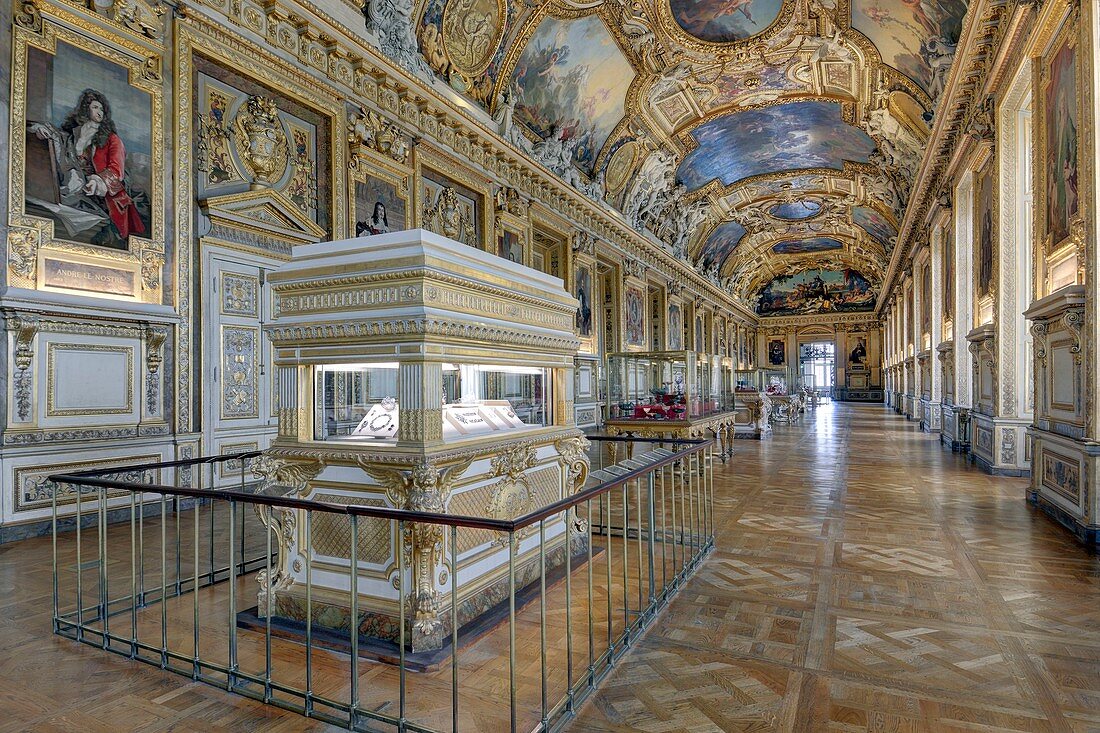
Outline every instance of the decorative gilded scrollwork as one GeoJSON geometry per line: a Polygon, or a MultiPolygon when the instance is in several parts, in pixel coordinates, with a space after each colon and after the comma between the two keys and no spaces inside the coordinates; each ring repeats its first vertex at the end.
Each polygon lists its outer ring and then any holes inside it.
{"type": "MultiPolygon", "coordinates": [[[[257,504],[253,507],[264,526],[273,530],[278,543],[278,557],[270,575],[266,569],[257,573],[257,582],[260,587],[258,594],[258,616],[265,617],[274,611],[276,594],[291,587],[294,581],[291,572],[291,549],[293,545],[297,514],[296,510],[257,504]]],[[[309,482],[319,474],[325,465],[320,460],[301,460],[291,461],[266,454],[254,461],[251,467],[252,473],[261,480],[261,494],[277,487],[287,487],[291,495],[304,496],[309,492],[309,482]]]]}
{"type": "Polygon", "coordinates": [[[459,203],[457,191],[449,186],[441,188],[434,204],[426,204],[424,211],[423,218],[426,228],[451,239],[468,243],[473,243],[475,236],[475,225],[467,217],[459,203]]]}
{"type": "Polygon", "coordinates": [[[14,21],[16,25],[37,32],[42,32],[42,18],[35,3],[31,0],[25,0],[17,4],[17,8],[14,14],[14,21]]]}
{"type": "Polygon", "coordinates": [[[146,391],[146,409],[151,414],[159,413],[160,393],[160,377],[159,373],[163,358],[162,349],[168,334],[167,329],[150,326],[145,331],[146,349],[146,364],[148,373],[146,391]]]}
{"type": "Polygon", "coordinates": [[[1072,354],[1080,354],[1082,347],[1081,335],[1084,323],[1084,315],[1083,311],[1077,310],[1069,310],[1062,315],[1061,321],[1073,338],[1073,342],[1069,350],[1072,354]]]}
{"type": "Polygon", "coordinates": [[[281,178],[289,162],[289,143],[281,121],[275,100],[259,96],[251,96],[235,118],[236,134],[234,141],[239,157],[250,170],[253,177],[259,186],[270,186],[281,178]]]}
{"type": "MultiPolygon", "coordinates": [[[[407,601],[414,621],[413,626],[412,649],[416,650],[439,647],[441,642],[442,622],[439,617],[440,596],[435,584],[436,568],[443,562],[443,525],[424,522],[411,522],[406,528],[402,546],[411,560],[413,575],[413,590],[407,601]]],[[[358,464],[365,473],[385,488],[387,498],[394,507],[419,512],[443,513],[455,483],[471,464],[472,457],[441,469],[425,459],[408,469],[378,465],[362,458],[357,459],[358,464]]]]}
{"type": "Polygon", "coordinates": [[[352,157],[360,155],[366,150],[373,150],[403,165],[407,161],[410,150],[410,145],[406,134],[394,123],[385,119],[374,110],[359,107],[356,111],[349,113],[347,121],[347,137],[352,157]]]}
{"type": "Polygon", "coordinates": [[[9,268],[13,275],[33,281],[36,275],[39,240],[39,233],[32,229],[9,229],[8,237],[9,268]]]}
{"type": "Polygon", "coordinates": [[[14,317],[9,320],[9,328],[15,332],[15,348],[13,360],[16,372],[13,379],[13,393],[17,416],[20,421],[28,421],[31,416],[33,384],[32,366],[34,354],[33,343],[39,327],[38,320],[21,317],[14,317]]]}

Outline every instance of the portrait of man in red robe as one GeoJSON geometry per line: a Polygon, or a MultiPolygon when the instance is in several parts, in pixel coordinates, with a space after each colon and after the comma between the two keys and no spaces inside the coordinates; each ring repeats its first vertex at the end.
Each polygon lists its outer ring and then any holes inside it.
{"type": "Polygon", "coordinates": [[[141,204],[146,204],[145,194],[132,192],[126,177],[126,149],[112,118],[110,103],[103,93],[94,89],[85,89],[60,126],[45,122],[28,122],[28,135],[46,142],[50,148],[49,159],[55,170],[57,189],[49,199],[33,196],[28,190],[27,203],[36,209],[48,212],[65,231],[54,234],[102,246],[126,249],[130,235],[145,235],[147,228],[148,212],[143,216],[141,204]]]}

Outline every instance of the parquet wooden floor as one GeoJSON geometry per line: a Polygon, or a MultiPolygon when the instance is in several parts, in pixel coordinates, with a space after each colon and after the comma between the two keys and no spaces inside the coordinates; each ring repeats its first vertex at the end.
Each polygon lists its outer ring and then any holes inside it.
{"type": "Polygon", "coordinates": [[[796,425],[777,427],[771,441],[735,445],[739,457],[716,474],[717,550],[573,724],[573,731],[679,733],[711,731],[1100,731],[1100,560],[1024,501],[1025,480],[987,477],[908,423],[877,407],[826,405],[796,425]]]}
{"type": "MultiPolygon", "coordinates": [[[[571,731],[719,731],[1100,731],[1100,561],[1023,500],[1024,480],[987,477],[882,407],[826,405],[793,426],[779,426],[770,441],[736,443],[737,459],[716,469],[717,550],[581,712],[571,731]]],[[[31,540],[0,548],[0,731],[294,731],[336,729],[50,634],[49,541],[31,540]]],[[[508,694],[492,659],[502,649],[489,637],[463,653],[465,682],[487,693],[508,694]]],[[[498,729],[475,720],[465,731],[498,729]]],[[[449,701],[449,686],[441,685],[437,697],[449,701]]],[[[386,675],[380,667],[363,675],[386,675]]]]}

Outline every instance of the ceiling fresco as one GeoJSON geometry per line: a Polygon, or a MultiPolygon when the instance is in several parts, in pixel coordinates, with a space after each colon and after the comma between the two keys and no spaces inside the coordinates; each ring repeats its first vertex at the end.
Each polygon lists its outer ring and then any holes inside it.
{"type": "Polygon", "coordinates": [[[783,0],[671,0],[670,5],[672,15],[677,24],[687,33],[697,39],[714,43],[725,43],[745,39],[767,30],[779,17],[783,9],[783,0]]]}
{"type": "Polygon", "coordinates": [[[624,116],[627,90],[634,75],[632,68],[599,18],[590,16],[579,20],[565,21],[548,18],[541,23],[517,62],[513,75],[517,97],[515,116],[541,138],[549,137],[557,125],[563,140],[574,140],[573,160],[588,173],[611,132],[624,116]]]}
{"type": "Polygon", "coordinates": [[[877,48],[885,62],[908,76],[932,96],[942,91],[960,35],[967,4],[964,0],[852,0],[852,27],[867,36],[877,48]]]}
{"type": "Polygon", "coordinates": [[[768,212],[772,217],[789,220],[801,220],[815,216],[822,211],[822,205],[820,201],[812,199],[798,199],[798,200],[783,202],[772,207],[768,212]]]}
{"type": "Polygon", "coordinates": [[[685,156],[676,176],[692,191],[715,179],[727,186],[752,176],[779,171],[794,171],[812,168],[843,168],[844,161],[865,162],[877,146],[866,132],[843,121],[841,106],[832,102],[809,101],[791,103],[727,114],[690,132],[698,147],[685,156]]]}
{"type": "Polygon", "coordinates": [[[898,233],[897,228],[881,214],[873,209],[866,207],[855,207],[852,211],[852,221],[864,230],[876,241],[888,249],[892,248],[898,233]]]}
{"type": "Polygon", "coordinates": [[[721,265],[739,243],[746,233],[745,228],[739,223],[735,221],[720,224],[708,238],[699,257],[702,269],[707,270],[716,264],[721,265]]]}
{"type": "Polygon", "coordinates": [[[843,245],[840,241],[827,237],[815,237],[799,240],[786,240],[773,245],[772,251],[777,254],[804,254],[841,249],[843,245]]]}
{"type": "MultiPolygon", "coordinates": [[[[920,163],[966,18],[967,0],[415,0],[411,30],[377,28],[391,42],[386,53],[414,73],[428,73],[478,107],[503,138],[598,204],[617,210],[629,225],[648,234],[747,305],[755,305],[766,288],[779,294],[781,279],[816,269],[822,273],[856,273],[873,291],[885,271],[920,163]]],[[[849,296],[811,299],[821,311],[851,306],[849,296]]]]}

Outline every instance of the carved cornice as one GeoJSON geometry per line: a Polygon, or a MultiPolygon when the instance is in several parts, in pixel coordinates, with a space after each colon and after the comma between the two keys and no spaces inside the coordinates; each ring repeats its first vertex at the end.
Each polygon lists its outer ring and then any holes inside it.
{"type": "Polygon", "coordinates": [[[988,99],[981,94],[994,63],[996,51],[1008,31],[1010,0],[978,0],[969,7],[958,47],[960,51],[952,66],[946,91],[940,102],[933,131],[906,209],[895,248],[876,305],[876,312],[881,312],[892,296],[901,276],[901,272],[919,241],[918,232],[927,220],[937,194],[947,184],[946,177],[952,154],[972,130],[983,131],[984,110],[988,112],[988,99]]]}
{"type": "Polygon", "coordinates": [[[522,151],[505,142],[481,119],[464,106],[457,105],[415,76],[395,66],[363,38],[361,32],[347,27],[314,6],[291,18],[277,3],[263,3],[247,25],[241,17],[211,8],[219,17],[219,23],[195,13],[185,15],[180,22],[236,50],[255,48],[226,26],[266,37],[277,52],[293,57],[306,74],[322,76],[332,86],[345,91],[355,103],[368,102],[397,119],[403,127],[437,143],[490,175],[499,184],[509,186],[555,210],[620,254],[623,259],[637,259],[671,279],[678,277],[744,321],[755,322],[754,312],[648,237],[632,230],[608,204],[595,201],[566,183],[522,151]]]}

